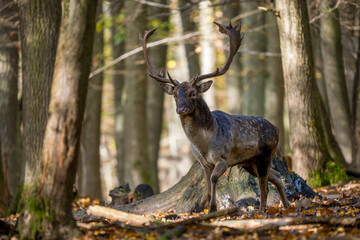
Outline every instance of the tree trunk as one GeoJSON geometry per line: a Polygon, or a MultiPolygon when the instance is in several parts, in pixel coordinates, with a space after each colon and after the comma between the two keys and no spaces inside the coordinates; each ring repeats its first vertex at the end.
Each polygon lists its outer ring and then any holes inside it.
{"type": "Polygon", "coordinates": [[[6,205],[12,203],[23,178],[23,173],[24,165],[21,158],[21,152],[19,110],[19,105],[17,97],[18,93],[18,72],[19,52],[17,43],[18,39],[17,26],[15,22],[19,18],[13,16],[17,16],[17,5],[11,0],[0,0],[0,6],[9,6],[0,11],[0,19],[14,19],[8,23],[8,27],[4,23],[0,23],[0,95],[0,157],[2,166],[3,186],[3,196],[6,197],[6,205]]]}
{"type": "Polygon", "coordinates": [[[353,169],[359,172],[360,170],[360,37],[358,37],[358,44],[357,55],[356,70],[354,82],[353,103],[353,118],[352,116],[353,132],[352,138],[353,144],[353,150],[352,154],[353,158],[352,168],[350,169],[353,169]]]}
{"type": "MultiPolygon", "coordinates": [[[[284,83],[282,67],[281,58],[280,56],[271,56],[267,58],[267,74],[265,94],[265,118],[271,122],[274,125],[279,128],[279,142],[281,146],[285,149],[285,139],[283,117],[284,119],[284,83]]],[[[266,23],[268,26],[266,30],[267,38],[267,52],[276,53],[280,53],[280,42],[278,28],[276,21],[276,16],[272,14],[266,14],[266,23]]]]}
{"type": "MultiPolygon", "coordinates": [[[[182,79],[185,80],[190,80],[192,76],[193,77],[200,73],[199,55],[196,51],[196,48],[198,43],[195,40],[191,40],[184,43],[187,61],[189,72],[189,79],[182,79]]],[[[183,33],[193,32],[197,30],[197,26],[194,20],[195,10],[195,5],[191,8],[181,12],[181,19],[183,31],[183,33]]],[[[179,8],[183,8],[188,5],[192,4],[192,0],[178,0],[178,6],[179,8]]]]}
{"type": "Polygon", "coordinates": [[[328,102],[330,117],[334,132],[335,137],[337,140],[344,156],[347,164],[351,164],[351,126],[350,107],[347,92],[344,70],[340,28],[339,19],[339,10],[337,9],[330,11],[329,9],[334,7],[335,3],[334,1],[325,1],[322,5],[322,12],[324,15],[320,20],[321,50],[322,54],[324,79],[326,84],[326,89],[329,102],[328,102]]]}
{"type": "Polygon", "coordinates": [[[359,27],[359,6],[357,0],[350,0],[341,3],[339,7],[340,13],[340,19],[341,37],[343,52],[343,58],[347,90],[347,94],[349,98],[350,110],[352,110],[352,102],[354,81],[356,72],[356,63],[357,57],[356,53],[357,49],[356,49],[358,42],[359,34],[356,34],[355,26],[359,27]]]}
{"type": "MultiPolygon", "coordinates": [[[[148,138],[148,142],[150,170],[151,185],[155,193],[159,193],[158,161],[159,153],[161,136],[163,125],[164,92],[159,86],[159,84],[155,81],[152,78],[148,77],[147,104],[147,116],[148,120],[147,124],[148,138]]],[[[152,64],[158,68],[165,67],[166,65],[167,45],[162,45],[149,49],[149,54],[152,60],[151,59],[152,64]]],[[[158,20],[160,20],[159,26],[153,26],[159,28],[158,31],[164,31],[168,32],[168,27],[163,28],[162,25],[166,26],[169,19],[168,15],[164,15],[164,11],[162,9],[155,7],[149,7],[149,16],[154,17],[158,20]],[[163,14],[162,17],[157,15],[159,14],[163,14]]],[[[157,0],[156,3],[166,4],[166,0],[157,0]]]]}
{"type": "Polygon", "coordinates": [[[64,0],[60,34],[58,44],[51,94],[51,99],[49,107],[49,116],[44,139],[43,152],[41,160],[41,170],[34,182],[36,194],[28,199],[25,209],[18,226],[21,238],[45,238],[70,239],[79,233],[76,229],[71,213],[71,205],[74,197],[72,189],[75,179],[81,130],[91,61],[96,15],[96,1],[90,0],[64,0]]]}
{"type": "Polygon", "coordinates": [[[293,170],[306,179],[312,178],[314,184],[321,184],[338,181],[338,176],[342,177],[341,170],[339,170],[338,175],[333,175],[332,169],[327,163],[341,159],[341,153],[337,153],[337,159],[332,158],[329,154],[329,147],[326,141],[325,135],[330,134],[329,129],[323,128],[322,122],[327,117],[320,111],[324,109],[323,104],[316,85],[314,75],[314,66],[311,43],[310,31],[309,27],[306,1],[300,0],[277,0],[276,5],[280,15],[278,19],[280,36],[280,43],[285,84],[286,101],[289,109],[290,131],[290,145],[292,153],[293,162],[293,170]]]}
{"type": "MultiPolygon", "coordinates": [[[[117,170],[117,175],[119,183],[123,183],[125,180],[125,161],[123,156],[124,136],[123,130],[124,124],[124,102],[123,98],[124,80],[124,76],[125,62],[121,61],[113,67],[114,72],[113,74],[114,96],[115,124],[114,128],[114,132],[116,148],[117,170]]],[[[121,25],[113,24],[111,29],[112,35],[112,56],[114,60],[121,55],[125,50],[125,41],[120,39],[124,37],[122,33],[123,29],[124,31],[123,21],[121,25]]],[[[124,5],[124,1],[111,1],[110,9],[111,15],[113,19],[118,19],[120,14],[123,9],[124,5]]]]}
{"type": "Polygon", "coordinates": [[[26,204],[29,198],[33,193],[40,169],[43,140],[48,114],[51,86],[54,68],[61,17],[61,0],[50,1],[44,0],[37,0],[33,1],[27,0],[18,1],[19,8],[21,48],[23,92],[22,106],[23,106],[23,136],[22,140],[23,152],[23,160],[25,164],[25,180],[22,196],[21,203],[26,204]]]}
{"type": "MultiPolygon", "coordinates": [[[[140,183],[146,183],[150,184],[150,174],[149,169],[152,167],[149,165],[148,148],[147,125],[146,107],[147,93],[147,70],[145,64],[137,64],[144,60],[141,52],[126,59],[125,63],[126,69],[126,80],[125,84],[126,98],[124,113],[125,113],[124,126],[124,135],[126,138],[124,144],[125,176],[125,180],[134,186],[140,183]]],[[[140,3],[136,1],[127,0],[125,3],[126,29],[126,51],[129,51],[139,46],[138,34],[144,32],[146,27],[146,5],[140,3]]]]}
{"type": "MultiPolygon", "coordinates": [[[[211,6],[211,2],[207,0],[199,2],[199,24],[200,30],[202,34],[202,38],[200,42],[201,48],[201,74],[207,74],[214,71],[216,68],[215,50],[212,43],[212,36],[214,31],[213,16],[214,15],[213,10],[211,6]]],[[[216,109],[216,95],[215,97],[216,83],[214,86],[207,91],[203,96],[209,107],[212,110],[216,109]]]]}
{"type": "MultiPolygon", "coordinates": [[[[4,189],[3,194],[0,195],[0,216],[4,216],[6,213],[8,209],[8,194],[6,190],[7,186],[5,181],[2,163],[2,155],[0,155],[0,189],[4,189]]],[[[0,151],[1,149],[1,143],[0,145],[0,151]]]]}
{"type": "MultiPolygon", "coordinates": [[[[197,161],[182,179],[171,188],[164,192],[134,203],[126,205],[115,205],[111,207],[125,211],[140,214],[147,214],[157,212],[167,212],[170,210],[174,210],[178,213],[198,212],[203,210],[206,197],[206,189],[204,176],[202,167],[197,161]]],[[[217,185],[217,199],[218,211],[235,205],[248,207],[247,205],[259,206],[259,189],[258,180],[251,175],[241,167],[235,166],[227,170],[223,176],[219,178],[217,185]]],[[[287,197],[292,201],[301,195],[312,198],[317,195],[306,184],[304,180],[294,173],[289,173],[285,160],[280,160],[275,157],[273,162],[276,169],[285,179],[286,185],[285,185],[287,197]],[[296,188],[295,181],[299,187],[296,188]]],[[[280,197],[272,184],[269,184],[269,190],[267,204],[270,205],[279,204],[280,197]]]]}
{"type": "MultiPolygon", "coordinates": [[[[242,96],[241,91],[242,87],[241,82],[241,66],[240,59],[239,55],[235,55],[229,70],[226,75],[227,86],[228,100],[230,113],[235,114],[241,114],[241,108],[242,96]]],[[[225,17],[229,18],[229,21],[238,15],[240,10],[240,2],[234,2],[230,4],[225,4],[223,7],[223,12],[225,17]]],[[[227,44],[228,39],[224,38],[224,44],[227,44]]],[[[234,25],[240,24],[237,22],[233,22],[234,25]]],[[[228,55],[228,53],[225,54],[228,55]]]]}
{"type": "Polygon", "coordinates": [[[314,58],[315,76],[316,81],[319,92],[326,108],[326,111],[329,112],[329,106],[328,104],[329,102],[326,89],[326,83],[324,79],[323,67],[323,63],[320,44],[320,35],[318,27],[317,27],[310,25],[311,31],[312,46],[312,50],[314,58]]]}
{"type": "MultiPolygon", "coordinates": [[[[102,198],[100,172],[100,154],[99,150],[100,144],[100,130],[101,116],[102,96],[103,72],[89,79],[89,85],[86,100],[86,106],[82,130],[80,147],[79,176],[79,192],[80,196],[89,196],[100,199],[102,198]]],[[[97,29],[94,38],[92,64],[92,68],[93,70],[103,65],[104,63],[103,48],[104,44],[103,33],[103,25],[101,29],[97,29]]],[[[102,13],[102,1],[100,0],[97,9],[97,20],[96,22],[100,20],[102,13]]]]}
{"type": "MultiPolygon", "coordinates": [[[[266,52],[266,46],[265,17],[264,13],[261,12],[257,14],[243,18],[242,25],[246,28],[242,28],[245,32],[244,38],[242,42],[242,49],[246,52],[241,54],[242,88],[243,86],[242,93],[243,97],[242,106],[242,115],[255,115],[263,117],[265,112],[264,100],[265,92],[266,56],[260,53],[266,52]],[[252,50],[256,54],[250,53],[252,50]]],[[[241,2],[241,12],[246,13],[257,9],[257,2],[241,2]]]]}

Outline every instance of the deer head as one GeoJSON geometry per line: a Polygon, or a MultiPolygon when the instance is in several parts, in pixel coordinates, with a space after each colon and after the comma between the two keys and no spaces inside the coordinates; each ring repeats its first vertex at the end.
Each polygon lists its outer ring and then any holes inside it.
{"type": "Polygon", "coordinates": [[[212,80],[198,84],[202,80],[214,77],[220,76],[226,73],[230,66],[234,56],[241,44],[243,36],[240,32],[241,30],[241,23],[238,27],[232,28],[231,22],[226,26],[220,23],[214,22],[219,28],[220,32],[227,35],[229,39],[230,50],[228,58],[224,66],[215,70],[214,72],[193,77],[190,81],[185,81],[180,83],[175,79],[173,79],[167,71],[167,78],[162,67],[159,73],[151,63],[148,56],[146,44],[149,37],[155,32],[156,28],[144,32],[144,37],[139,33],[139,39],[143,49],[144,56],[149,72],[150,77],[158,81],[165,92],[170,95],[173,95],[176,102],[176,110],[179,115],[186,115],[190,114],[194,111],[196,104],[201,98],[201,94],[205,92],[212,86],[212,80]]]}

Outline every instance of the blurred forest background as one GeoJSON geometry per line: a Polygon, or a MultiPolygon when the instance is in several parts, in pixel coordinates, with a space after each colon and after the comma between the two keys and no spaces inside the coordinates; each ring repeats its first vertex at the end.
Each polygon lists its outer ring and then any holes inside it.
{"type": "MultiPolygon", "coordinates": [[[[323,141],[330,143],[326,150],[332,156],[319,166],[323,175],[312,174],[314,164],[307,163],[307,159],[297,157],[296,139],[303,138],[297,132],[297,127],[291,124],[291,118],[298,119],[295,109],[308,108],[306,96],[293,94],[291,89],[299,87],[296,82],[284,83],[283,64],[292,65],[298,60],[288,52],[285,64],[281,54],[277,7],[274,1],[218,0],[103,0],[98,3],[92,58],[92,65],[86,99],[86,105],[82,127],[76,182],[79,195],[107,200],[109,190],[126,181],[133,188],[140,183],[150,184],[156,192],[162,192],[176,183],[189,169],[195,160],[190,151],[190,143],[186,138],[176,113],[173,99],[165,94],[155,81],[149,77],[138,39],[138,34],[155,27],[159,29],[148,44],[151,61],[159,69],[164,66],[178,81],[187,81],[197,74],[208,73],[223,65],[228,52],[228,39],[219,32],[213,21],[227,24],[230,19],[234,26],[242,22],[243,42],[227,74],[216,78],[213,87],[203,96],[210,108],[241,115],[255,115],[264,117],[280,129],[280,144],[290,166],[304,178],[313,178],[315,185],[328,184],[343,178],[326,178],[327,168],[354,174],[360,171],[360,131],[359,56],[360,4],[358,0],[324,0],[308,1],[308,20],[310,24],[313,63],[307,65],[321,95],[319,112],[322,116],[321,121],[325,132],[323,141]],[[297,105],[287,103],[286,99],[298,99],[297,105]]],[[[56,7],[49,3],[41,20],[52,20],[37,28],[35,18],[37,5],[29,6],[20,1],[0,0],[0,107],[1,114],[0,125],[1,159],[0,184],[2,205],[14,199],[21,182],[26,181],[37,175],[30,171],[41,156],[47,119],[53,69],[46,67],[54,62],[61,15],[56,7]],[[33,58],[42,58],[41,63],[37,63],[33,58]],[[42,54],[37,50],[42,45],[42,54]]],[[[304,94],[314,90],[304,87],[304,94]]],[[[304,146],[304,151],[314,151],[309,147],[304,146]]]]}

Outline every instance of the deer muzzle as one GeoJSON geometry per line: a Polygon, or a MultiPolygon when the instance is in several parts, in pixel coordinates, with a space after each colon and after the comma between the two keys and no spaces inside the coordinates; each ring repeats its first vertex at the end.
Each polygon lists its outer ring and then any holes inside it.
{"type": "Polygon", "coordinates": [[[189,114],[194,110],[186,107],[177,107],[176,112],[178,113],[176,114],[183,115],[187,115],[189,114]]]}

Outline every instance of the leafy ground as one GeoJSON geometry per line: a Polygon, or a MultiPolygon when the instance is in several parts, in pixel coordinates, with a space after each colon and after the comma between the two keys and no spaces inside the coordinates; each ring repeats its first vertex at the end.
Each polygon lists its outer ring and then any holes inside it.
{"type": "MultiPolygon", "coordinates": [[[[81,239],[360,239],[360,182],[353,181],[343,186],[335,185],[320,188],[315,190],[323,199],[317,197],[313,199],[302,198],[292,203],[290,208],[286,210],[276,205],[269,207],[265,213],[260,213],[252,206],[237,211],[231,210],[218,212],[216,217],[206,212],[192,214],[178,214],[174,211],[153,214],[150,223],[147,227],[140,227],[125,221],[116,221],[105,218],[99,218],[94,222],[76,222],[85,234],[81,239]]],[[[7,218],[0,219],[9,224],[10,228],[0,226],[0,239],[9,239],[8,234],[16,223],[17,217],[13,215],[7,218]]],[[[86,209],[90,206],[99,204],[99,200],[92,200],[88,197],[79,199],[74,203],[74,209],[86,209]]]]}

